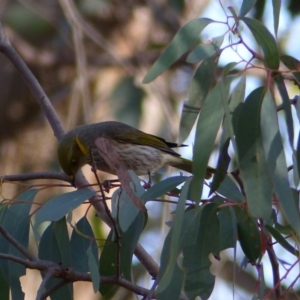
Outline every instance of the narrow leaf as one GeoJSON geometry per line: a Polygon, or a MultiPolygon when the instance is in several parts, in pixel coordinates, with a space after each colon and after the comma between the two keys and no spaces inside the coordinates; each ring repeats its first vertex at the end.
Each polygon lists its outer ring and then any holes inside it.
{"type": "Polygon", "coordinates": [[[245,198],[241,191],[238,187],[237,185],[231,177],[227,175],[224,179],[217,191],[217,192],[225,197],[230,200],[238,202],[242,202],[245,201],[245,198]]]}
{"type": "Polygon", "coordinates": [[[35,221],[35,226],[45,221],[57,221],[76,208],[80,205],[86,200],[93,196],[97,192],[92,190],[85,188],[87,189],[81,189],[60,195],[53,198],[48,201],[37,211],[35,221]]]}
{"type": "Polygon", "coordinates": [[[220,55],[219,51],[224,39],[225,34],[218,37],[213,39],[211,43],[205,44],[201,44],[199,45],[188,55],[187,60],[188,63],[194,63],[199,62],[206,58],[213,56],[216,54],[220,55]]]}
{"type": "Polygon", "coordinates": [[[180,123],[179,134],[179,144],[183,142],[188,136],[196,120],[206,98],[212,86],[215,76],[215,72],[217,65],[218,60],[213,57],[208,58],[204,59],[196,71],[189,87],[189,99],[185,102],[183,107],[182,112],[180,123]]]}
{"type": "Polygon", "coordinates": [[[202,194],[203,182],[206,174],[206,170],[209,158],[213,149],[216,138],[224,113],[222,104],[223,98],[228,99],[231,80],[227,78],[224,82],[221,82],[215,86],[209,94],[205,102],[201,113],[198,120],[195,136],[195,139],[193,153],[193,173],[194,175],[191,187],[192,196],[194,200],[199,201],[202,194]]]}
{"type": "MultiPolygon", "coordinates": [[[[53,222],[47,227],[42,236],[39,246],[39,251],[38,255],[39,259],[51,261],[59,263],[68,268],[71,266],[70,251],[70,244],[65,218],[63,218],[57,222],[53,222]]],[[[63,286],[51,294],[51,300],[69,299],[72,300],[73,298],[73,284],[69,284],[63,286]]],[[[61,281],[61,279],[55,278],[50,278],[46,283],[46,289],[49,290],[50,289],[61,281]]],[[[44,273],[41,274],[44,276],[44,273]]]]}
{"type": "MultiPolygon", "coordinates": [[[[159,289],[157,292],[157,299],[159,300],[172,299],[179,299],[182,285],[183,285],[183,281],[184,275],[183,271],[179,268],[177,263],[176,261],[174,268],[174,272],[169,276],[171,276],[169,284],[165,289],[161,291],[159,289]]],[[[160,267],[158,277],[159,282],[167,270],[167,269],[169,265],[171,249],[171,241],[172,237],[173,229],[171,229],[165,239],[164,244],[162,250],[160,261],[160,267]]]]}
{"type": "Polygon", "coordinates": [[[272,0],[273,7],[273,11],[274,27],[274,31],[276,36],[277,36],[279,23],[281,7],[281,0],[272,0]]]}
{"type": "MultiPolygon", "coordinates": [[[[88,258],[86,254],[88,249],[93,252],[94,257],[98,258],[98,249],[95,240],[92,228],[89,222],[85,216],[79,220],[76,224],[76,229],[73,230],[70,243],[72,268],[79,272],[89,272],[88,258]]],[[[98,291],[98,286],[97,289],[98,291]]]]}
{"type": "Polygon", "coordinates": [[[293,57],[288,55],[282,55],[280,58],[281,60],[288,69],[292,71],[291,73],[292,75],[295,79],[298,85],[300,85],[300,61],[293,57]]]}
{"type": "Polygon", "coordinates": [[[88,265],[92,280],[94,292],[96,293],[99,289],[100,277],[98,266],[98,259],[99,258],[95,257],[92,247],[89,247],[86,252],[86,254],[88,258],[88,265]]]}
{"type": "Polygon", "coordinates": [[[279,68],[279,52],[276,40],[274,38],[267,28],[258,21],[257,20],[245,17],[240,18],[248,27],[252,33],[255,39],[258,44],[262,49],[264,56],[264,63],[266,67],[276,70],[279,68]]]}
{"type": "Polygon", "coordinates": [[[154,185],[144,193],[141,197],[144,201],[152,200],[157,198],[174,189],[188,179],[188,177],[186,176],[173,176],[175,177],[170,177],[159,182],[154,185]]]}
{"type": "Polygon", "coordinates": [[[246,15],[254,6],[257,0],[244,0],[241,7],[239,14],[239,17],[242,17],[246,15]]]}
{"type": "Polygon", "coordinates": [[[254,219],[250,216],[248,214],[246,210],[236,206],[235,205],[234,210],[236,214],[237,224],[237,228],[239,240],[241,247],[244,253],[252,264],[255,264],[256,260],[261,256],[262,252],[261,238],[258,227],[254,219]]]}
{"type": "Polygon", "coordinates": [[[172,275],[175,271],[175,267],[177,264],[177,258],[179,254],[180,245],[182,229],[182,225],[184,218],[184,214],[186,199],[189,188],[190,183],[192,178],[188,178],[182,189],[181,193],[176,210],[176,213],[174,223],[172,230],[170,258],[169,257],[168,267],[163,275],[161,279],[158,287],[157,292],[160,293],[166,289],[169,285],[171,281],[172,275]]]}
{"type": "Polygon", "coordinates": [[[272,209],[272,205],[271,201],[272,197],[272,185],[270,176],[268,170],[267,163],[263,146],[260,125],[260,114],[261,104],[264,94],[264,90],[262,87],[255,90],[247,97],[246,101],[239,106],[234,113],[233,125],[236,137],[236,143],[238,158],[238,163],[240,172],[244,185],[249,210],[251,215],[256,218],[262,218],[266,219],[270,217],[272,209]]]}
{"type": "Polygon", "coordinates": [[[298,250],[288,243],[286,239],[273,227],[268,225],[265,226],[265,227],[270,233],[277,242],[286,250],[290,253],[298,258],[300,254],[298,250]]]}
{"type": "Polygon", "coordinates": [[[289,184],[287,171],[287,167],[282,140],[280,135],[276,107],[269,90],[266,94],[262,104],[261,115],[261,127],[264,147],[267,158],[269,172],[272,177],[273,184],[273,188],[279,200],[280,206],[286,219],[298,235],[300,235],[300,219],[298,211],[298,208],[295,203],[293,194],[289,184]]]}
{"type": "Polygon", "coordinates": [[[278,90],[281,96],[285,118],[288,134],[289,141],[291,149],[293,149],[294,137],[294,129],[292,113],[291,104],[287,90],[286,86],[283,79],[282,75],[277,75],[275,78],[275,82],[278,90]]]}
{"type": "Polygon", "coordinates": [[[198,38],[201,32],[206,26],[213,22],[213,20],[202,18],[200,19],[195,19],[189,22],[185,25],[178,31],[169,45],[159,57],[143,79],[143,83],[148,83],[152,81],[166,70],[185,53],[192,47],[198,38]]]}

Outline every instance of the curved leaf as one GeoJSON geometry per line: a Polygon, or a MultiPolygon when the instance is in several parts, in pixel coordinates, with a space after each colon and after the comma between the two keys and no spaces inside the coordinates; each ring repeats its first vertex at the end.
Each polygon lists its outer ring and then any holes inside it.
{"type": "Polygon", "coordinates": [[[224,38],[225,35],[221,35],[221,36],[214,38],[211,43],[205,44],[201,44],[195,47],[187,57],[186,61],[189,63],[194,63],[199,62],[206,58],[213,56],[218,53],[223,42],[224,38]]]}
{"type": "Polygon", "coordinates": [[[188,136],[196,120],[204,102],[212,86],[215,76],[215,72],[217,65],[218,60],[212,57],[204,59],[196,71],[189,87],[189,98],[183,105],[180,123],[179,132],[179,144],[183,142],[188,136]]]}
{"type": "Polygon", "coordinates": [[[141,197],[144,201],[146,201],[154,199],[172,190],[176,187],[181,184],[189,178],[190,177],[184,176],[174,176],[163,180],[159,182],[154,185],[144,193],[141,197]]]}
{"type": "Polygon", "coordinates": [[[255,39],[258,44],[262,49],[264,56],[264,63],[266,67],[276,70],[279,68],[279,53],[278,46],[276,41],[272,35],[264,25],[263,25],[259,22],[257,20],[245,17],[240,18],[248,27],[252,33],[255,39]]]}
{"type": "Polygon", "coordinates": [[[236,143],[238,158],[238,163],[241,176],[243,182],[249,210],[251,215],[256,218],[262,218],[266,219],[270,217],[272,210],[272,184],[268,169],[267,161],[265,155],[262,138],[260,124],[260,114],[261,104],[264,94],[264,88],[262,87],[253,91],[247,98],[245,102],[240,104],[238,108],[234,111],[233,125],[236,137],[236,143]]]}
{"type": "Polygon", "coordinates": [[[223,104],[223,98],[228,101],[230,84],[232,79],[227,77],[224,81],[217,84],[208,95],[198,120],[195,136],[195,140],[193,150],[193,171],[194,177],[191,186],[192,200],[199,201],[202,194],[203,182],[206,175],[206,171],[209,158],[213,149],[216,137],[224,114],[223,104]]]}
{"type": "MultiPolygon", "coordinates": [[[[53,222],[47,227],[42,236],[39,246],[39,251],[38,255],[39,259],[51,261],[61,264],[66,267],[71,267],[70,250],[70,243],[65,218],[63,218],[57,222],[53,222]]],[[[73,300],[73,286],[71,283],[63,286],[51,294],[51,299],[56,300],[64,299],[69,300],[67,299],[73,300]]],[[[46,281],[46,287],[48,291],[50,289],[61,281],[61,279],[55,278],[53,277],[46,281]]],[[[41,276],[44,276],[43,272],[41,276]]]]}
{"type": "Polygon", "coordinates": [[[298,235],[300,235],[300,219],[298,207],[296,206],[293,193],[288,180],[287,167],[282,140],[280,134],[275,102],[272,98],[272,94],[268,91],[266,94],[262,104],[261,113],[261,128],[264,148],[267,158],[269,173],[272,177],[273,184],[273,188],[279,200],[280,206],[286,219],[298,235]]]}
{"type": "Polygon", "coordinates": [[[273,8],[273,13],[274,25],[274,29],[275,35],[277,35],[279,22],[280,17],[281,5],[281,0],[272,0],[273,8]]]}
{"type": "Polygon", "coordinates": [[[48,201],[37,211],[35,221],[35,226],[45,221],[58,221],[68,213],[80,205],[86,200],[95,195],[96,191],[87,188],[85,189],[81,189],[67,193],[59,195],[53,198],[48,201]]]}
{"type": "MultiPolygon", "coordinates": [[[[82,217],[76,224],[76,229],[73,229],[71,237],[70,245],[71,251],[71,258],[72,268],[77,271],[82,272],[87,272],[90,270],[89,267],[87,252],[89,248],[95,258],[98,258],[98,250],[97,245],[94,239],[93,231],[86,217],[82,217]]],[[[98,286],[97,289],[98,291],[98,286]]]]}
{"type": "Polygon", "coordinates": [[[237,228],[239,240],[241,247],[244,253],[252,264],[255,264],[256,260],[260,257],[262,253],[262,249],[260,233],[257,225],[254,219],[250,216],[248,214],[246,210],[236,206],[234,208],[236,214],[237,224],[237,228]]]}
{"type": "Polygon", "coordinates": [[[257,1],[258,0],[244,0],[241,6],[240,13],[239,11],[239,16],[242,17],[246,15],[254,6],[257,1]]]}
{"type": "Polygon", "coordinates": [[[192,47],[198,38],[201,32],[206,26],[213,22],[213,20],[205,18],[195,19],[191,21],[186,24],[178,31],[169,45],[159,57],[143,79],[143,83],[148,83],[152,81],[161,74],[167,69],[187,51],[192,47]]]}

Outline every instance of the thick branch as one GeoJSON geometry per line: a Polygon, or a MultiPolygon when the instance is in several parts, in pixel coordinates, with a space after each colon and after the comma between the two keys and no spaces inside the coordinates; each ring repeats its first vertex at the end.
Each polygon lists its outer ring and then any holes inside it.
{"type": "Polygon", "coordinates": [[[64,135],[64,131],[61,123],[58,116],[51,103],[49,99],[40,85],[38,81],[31,71],[15,50],[8,39],[6,35],[3,27],[0,22],[0,51],[4,53],[9,59],[20,73],[28,86],[39,103],[51,126],[54,132],[54,135],[59,139],[64,135]]]}
{"type": "MultiPolygon", "coordinates": [[[[8,254],[0,253],[0,258],[10,260],[21,264],[30,269],[33,269],[52,274],[47,276],[54,277],[63,279],[67,283],[79,281],[87,281],[91,282],[92,280],[90,274],[86,273],[77,272],[70,268],[65,267],[50,261],[36,259],[33,261],[29,261],[25,259],[20,258],[16,256],[8,254]]],[[[136,294],[144,296],[148,295],[149,290],[141,287],[130,282],[124,279],[119,278],[102,276],[100,279],[100,283],[113,284],[121,286],[135,293],[136,294]]]]}

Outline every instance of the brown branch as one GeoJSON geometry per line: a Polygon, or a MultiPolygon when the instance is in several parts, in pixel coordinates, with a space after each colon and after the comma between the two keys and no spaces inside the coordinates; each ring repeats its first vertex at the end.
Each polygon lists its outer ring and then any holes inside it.
{"type": "Polygon", "coordinates": [[[267,244],[267,251],[270,261],[272,269],[273,277],[273,279],[274,291],[276,299],[279,299],[282,294],[281,287],[280,283],[279,285],[276,283],[280,282],[280,278],[279,265],[276,255],[273,248],[272,239],[271,235],[266,232],[267,244]]]}
{"type": "Polygon", "coordinates": [[[51,126],[55,136],[59,139],[64,135],[64,131],[62,125],[56,112],[49,99],[40,85],[38,81],[31,71],[19,55],[11,44],[6,35],[3,27],[0,22],[0,51],[7,56],[7,57],[13,64],[17,70],[18,70],[38,102],[47,118],[51,126]]]}
{"type": "Polygon", "coordinates": [[[1,177],[0,178],[3,181],[23,181],[39,179],[55,179],[65,181],[70,183],[70,179],[65,173],[61,172],[33,172],[35,173],[17,174],[9,175],[5,175],[1,177]]]}
{"type": "Polygon", "coordinates": [[[36,300],[40,300],[44,299],[43,292],[45,288],[46,284],[51,277],[52,277],[52,273],[51,272],[47,272],[43,278],[42,282],[41,283],[37,292],[36,300]]]}

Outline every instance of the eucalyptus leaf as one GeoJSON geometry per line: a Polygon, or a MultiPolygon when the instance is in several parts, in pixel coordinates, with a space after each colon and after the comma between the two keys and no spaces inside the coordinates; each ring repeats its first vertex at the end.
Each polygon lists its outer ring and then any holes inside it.
{"type": "Polygon", "coordinates": [[[37,211],[35,221],[35,226],[45,221],[57,221],[76,208],[80,205],[86,200],[95,195],[96,191],[86,188],[59,195],[49,200],[37,211]]]}
{"type": "Polygon", "coordinates": [[[148,83],[152,81],[166,70],[185,53],[194,45],[203,29],[208,25],[214,21],[206,18],[201,18],[199,19],[195,19],[189,22],[182,27],[176,34],[171,42],[164,51],[159,57],[143,79],[143,83],[148,83]]]}

